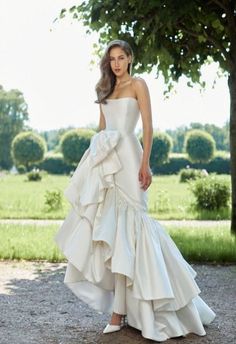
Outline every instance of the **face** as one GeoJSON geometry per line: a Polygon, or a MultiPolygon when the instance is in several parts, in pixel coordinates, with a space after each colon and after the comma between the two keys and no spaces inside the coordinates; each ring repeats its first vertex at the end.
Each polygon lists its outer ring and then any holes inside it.
{"type": "Polygon", "coordinates": [[[127,72],[128,68],[128,64],[131,63],[131,56],[127,56],[124,50],[119,47],[115,47],[111,49],[109,54],[110,58],[110,65],[113,72],[116,76],[121,76],[127,72]]]}

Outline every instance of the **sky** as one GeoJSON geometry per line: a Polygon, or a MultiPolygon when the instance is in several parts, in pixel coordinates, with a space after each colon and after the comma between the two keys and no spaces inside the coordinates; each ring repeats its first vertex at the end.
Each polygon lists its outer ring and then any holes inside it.
{"type": "MultiPolygon", "coordinates": [[[[100,76],[99,61],[95,56],[96,61],[93,66],[90,61],[94,59],[93,44],[98,42],[98,34],[87,35],[86,28],[78,21],[67,17],[61,20],[56,20],[62,8],[68,8],[80,2],[77,0],[0,0],[0,83],[6,90],[19,89],[23,94],[28,105],[29,119],[28,125],[40,131],[45,130],[64,128],[71,126],[76,127],[97,126],[99,122],[99,106],[93,102],[96,98],[95,86],[100,76]]],[[[165,99],[163,93],[165,86],[161,77],[156,79],[155,73],[139,75],[145,79],[150,91],[152,110],[153,127],[160,130],[173,129],[183,125],[188,126],[191,122],[210,123],[221,126],[229,119],[229,95],[226,76],[218,79],[213,90],[211,86],[217,72],[217,65],[213,64],[207,67],[202,68],[203,78],[209,85],[204,93],[200,93],[198,87],[190,88],[186,85],[187,79],[182,76],[176,88],[177,93],[172,95],[169,99],[165,99]]],[[[141,117],[135,129],[139,130],[142,126],[141,117]]]]}

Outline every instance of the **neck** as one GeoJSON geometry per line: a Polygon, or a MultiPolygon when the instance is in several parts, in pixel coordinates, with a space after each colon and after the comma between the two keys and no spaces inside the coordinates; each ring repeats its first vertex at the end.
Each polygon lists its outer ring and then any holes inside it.
{"type": "Polygon", "coordinates": [[[118,84],[122,82],[128,81],[131,77],[129,73],[127,71],[127,73],[123,75],[120,77],[116,77],[116,83],[118,84]]]}

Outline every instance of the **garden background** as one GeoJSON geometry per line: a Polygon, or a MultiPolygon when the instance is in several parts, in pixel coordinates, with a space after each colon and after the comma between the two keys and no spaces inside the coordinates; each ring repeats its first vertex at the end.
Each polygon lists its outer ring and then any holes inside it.
{"type": "MultiPolygon", "coordinates": [[[[127,14],[124,18],[117,3],[113,14],[112,2],[87,1],[88,8],[83,2],[59,0],[52,3],[23,0],[2,0],[0,4],[0,58],[0,254],[2,274],[1,301],[6,312],[10,303],[15,323],[9,324],[10,315],[0,318],[0,328],[6,336],[0,336],[0,343],[32,343],[41,336],[36,330],[37,325],[45,330],[44,342],[57,343],[59,339],[53,331],[53,318],[47,318],[46,313],[48,298],[39,299],[35,286],[30,281],[36,282],[47,293],[45,281],[57,290],[58,282],[62,283],[66,260],[54,243],[54,236],[70,208],[63,194],[73,172],[96,132],[99,121],[94,89],[99,76],[98,61],[105,43],[118,35],[122,38],[127,39],[134,48],[136,58],[133,73],[144,78],[148,84],[152,100],[154,135],[150,165],[153,172],[153,181],[148,191],[149,199],[148,210],[167,230],[186,259],[197,268],[206,292],[215,308],[220,310],[217,326],[223,324],[222,333],[213,326],[210,331],[214,343],[222,343],[222,334],[227,327],[223,312],[227,310],[229,326],[233,317],[233,304],[225,295],[221,298],[217,292],[227,290],[232,301],[235,288],[235,266],[236,260],[234,203],[236,170],[235,127],[236,113],[234,95],[236,37],[235,6],[232,1],[212,1],[199,8],[196,1],[178,2],[168,1],[169,6],[153,10],[150,6],[160,6],[151,1],[140,10],[145,1],[122,3],[122,9],[127,14]],[[30,304],[23,304],[25,288],[32,292],[30,304]],[[43,305],[34,309],[34,300],[43,305]],[[28,274],[26,266],[32,267],[32,275],[28,274]],[[13,269],[19,265],[23,275],[13,269]],[[113,24],[124,20],[121,27],[113,24]],[[136,26],[132,20],[134,14],[137,18],[136,26]],[[21,331],[21,321],[27,331],[21,331]],[[157,22],[162,22],[163,26],[158,27],[157,22]],[[151,16],[144,16],[146,10],[151,16]],[[147,29],[142,31],[139,24],[147,29]],[[11,330],[17,324],[16,331],[11,330]],[[225,276],[224,283],[220,276],[225,276]],[[168,10],[174,6],[175,11],[168,10]]],[[[55,320],[60,335],[71,344],[80,339],[82,344],[100,340],[92,329],[99,322],[83,304],[79,304],[80,311],[72,307],[70,311],[79,317],[83,313],[92,318],[89,324],[81,323],[81,332],[72,326],[63,309],[55,312],[60,320],[55,320]]],[[[233,323],[227,331],[224,342],[233,342],[233,323]]],[[[60,288],[61,301],[64,296],[74,305],[77,301],[60,288]]],[[[140,119],[136,133],[142,145],[142,124],[140,119]]],[[[127,332],[128,337],[139,340],[135,333],[127,332]]],[[[50,295],[50,302],[55,302],[50,295]]]]}

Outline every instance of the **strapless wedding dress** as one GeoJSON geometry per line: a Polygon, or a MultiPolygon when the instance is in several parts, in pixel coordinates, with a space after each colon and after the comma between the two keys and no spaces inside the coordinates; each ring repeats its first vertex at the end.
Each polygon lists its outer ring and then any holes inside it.
{"type": "Polygon", "coordinates": [[[141,189],[138,177],[142,156],[142,147],[135,133],[135,128],[140,115],[138,103],[135,98],[127,97],[116,99],[108,99],[106,104],[102,104],[102,108],[106,122],[106,129],[100,131],[92,136],[89,147],[82,157],[65,191],[65,196],[73,206],[55,236],[55,241],[68,260],[64,282],[76,296],[98,311],[112,313],[114,300],[115,272],[126,277],[126,294],[127,320],[129,325],[140,330],[143,337],[159,341],[163,341],[169,338],[184,335],[191,332],[201,336],[206,334],[203,325],[211,323],[216,315],[199,295],[200,290],[195,280],[196,272],[183,257],[172,239],[158,221],[148,215],[147,192],[141,189]]]}

